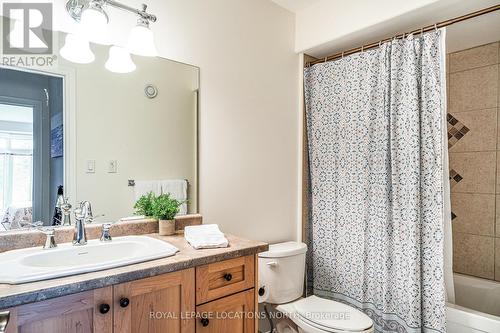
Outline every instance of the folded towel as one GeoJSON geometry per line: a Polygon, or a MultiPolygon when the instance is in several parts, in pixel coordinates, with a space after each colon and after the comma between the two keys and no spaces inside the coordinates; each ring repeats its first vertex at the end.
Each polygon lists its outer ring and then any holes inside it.
{"type": "Polygon", "coordinates": [[[184,235],[185,239],[189,242],[192,247],[196,249],[201,249],[214,248],[227,247],[229,243],[222,232],[219,229],[218,224],[207,224],[209,225],[186,226],[184,230],[184,235]]]}
{"type": "Polygon", "coordinates": [[[135,188],[135,199],[138,200],[141,196],[146,194],[152,192],[157,195],[164,193],[168,193],[174,198],[184,203],[179,207],[179,211],[178,215],[187,215],[187,196],[188,184],[187,180],[183,179],[172,179],[170,180],[144,181],[136,181],[135,188]]]}

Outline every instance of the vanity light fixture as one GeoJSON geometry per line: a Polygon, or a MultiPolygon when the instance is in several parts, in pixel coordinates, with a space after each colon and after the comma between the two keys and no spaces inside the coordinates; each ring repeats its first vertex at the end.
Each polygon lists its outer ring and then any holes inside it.
{"type": "Polygon", "coordinates": [[[79,52],[84,49],[82,40],[99,44],[107,45],[111,44],[108,28],[110,21],[107,11],[107,7],[114,7],[134,14],[138,16],[137,25],[131,30],[126,49],[118,46],[111,46],[108,60],[106,63],[106,69],[116,72],[123,73],[134,71],[136,67],[131,58],[130,53],[142,56],[157,56],[157,50],[154,41],[154,36],[149,26],[151,22],[156,22],[156,16],[147,12],[147,5],[143,4],[141,8],[137,9],[113,0],[69,0],[66,4],[66,10],[73,19],[78,22],[77,34],[71,35],[77,37],[67,37],[65,46],[61,49],[61,54],[66,60],[77,62],[74,59],[80,60],[80,63],[85,63],[92,62],[94,58],[90,61],[89,52],[92,53],[89,49],[85,51],[85,57],[82,57],[88,62],[83,62],[75,55],[79,52]],[[74,49],[77,45],[79,49],[74,49]]]}
{"type": "Polygon", "coordinates": [[[136,68],[136,66],[132,60],[130,54],[127,49],[117,46],[112,46],[109,51],[109,58],[105,64],[105,68],[112,72],[117,73],[128,73],[134,71],[136,68]]]}
{"type": "Polygon", "coordinates": [[[144,19],[140,17],[137,22],[137,25],[131,30],[127,47],[130,53],[137,55],[143,56],[147,56],[152,57],[157,56],[157,50],[154,41],[154,35],[152,31],[149,27],[149,21],[144,19]]]}
{"type": "Polygon", "coordinates": [[[87,64],[92,62],[95,60],[95,56],[91,50],[88,40],[77,34],[70,34],[72,33],[66,35],[65,41],[65,45],[60,49],[60,55],[67,60],[76,63],[83,64],[87,64]]]}
{"type": "Polygon", "coordinates": [[[99,1],[91,1],[88,5],[88,7],[83,10],[81,15],[79,27],[80,31],[78,32],[85,36],[86,36],[89,41],[98,44],[109,45],[108,32],[108,28],[109,18],[107,14],[103,8],[103,2],[99,1]]]}

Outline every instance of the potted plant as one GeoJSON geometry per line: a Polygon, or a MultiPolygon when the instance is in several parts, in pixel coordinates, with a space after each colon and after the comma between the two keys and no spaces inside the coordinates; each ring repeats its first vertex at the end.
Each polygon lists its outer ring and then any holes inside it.
{"type": "Polygon", "coordinates": [[[154,199],[155,199],[155,194],[152,192],[150,192],[146,194],[141,196],[137,201],[134,206],[135,212],[134,214],[139,215],[143,215],[146,217],[153,217],[153,211],[152,207],[154,199]]]}
{"type": "Polygon", "coordinates": [[[166,194],[161,194],[153,199],[152,204],[152,217],[159,219],[159,235],[171,235],[175,233],[175,222],[174,218],[179,211],[179,208],[183,203],[171,197],[169,193],[166,194]]]}

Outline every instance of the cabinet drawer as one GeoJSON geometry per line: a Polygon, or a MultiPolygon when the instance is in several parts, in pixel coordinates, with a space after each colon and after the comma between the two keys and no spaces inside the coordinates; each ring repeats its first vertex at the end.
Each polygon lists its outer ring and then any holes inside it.
{"type": "Polygon", "coordinates": [[[196,309],[197,316],[196,333],[256,333],[255,298],[254,289],[250,289],[245,291],[197,306],[196,309]]]}
{"type": "Polygon", "coordinates": [[[242,257],[200,266],[196,268],[196,304],[200,304],[254,287],[254,276],[255,272],[254,263],[254,255],[242,257]]]}

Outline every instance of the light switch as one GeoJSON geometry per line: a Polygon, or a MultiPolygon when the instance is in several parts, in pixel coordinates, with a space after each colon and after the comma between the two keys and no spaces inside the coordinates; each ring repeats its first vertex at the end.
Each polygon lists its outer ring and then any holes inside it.
{"type": "Polygon", "coordinates": [[[117,160],[110,160],[108,164],[108,173],[117,173],[117,160]]]}
{"type": "Polygon", "coordinates": [[[86,163],[86,173],[95,173],[95,160],[87,160],[86,163]]]}

